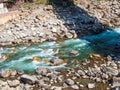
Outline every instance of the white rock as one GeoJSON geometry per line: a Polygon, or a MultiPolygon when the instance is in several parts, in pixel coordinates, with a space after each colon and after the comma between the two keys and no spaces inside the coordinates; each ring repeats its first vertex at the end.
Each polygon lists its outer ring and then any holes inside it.
{"type": "Polygon", "coordinates": [[[95,87],[95,84],[93,83],[88,83],[88,88],[90,89],[95,87]]]}

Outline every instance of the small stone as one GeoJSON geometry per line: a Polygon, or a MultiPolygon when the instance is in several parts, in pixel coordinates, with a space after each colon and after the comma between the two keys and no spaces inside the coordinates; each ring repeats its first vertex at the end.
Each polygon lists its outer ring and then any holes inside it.
{"type": "Polygon", "coordinates": [[[65,88],[69,86],[65,83],[63,83],[63,87],[65,88]]]}
{"type": "Polygon", "coordinates": [[[107,74],[103,73],[102,76],[103,79],[108,79],[109,77],[107,74]]]}
{"type": "Polygon", "coordinates": [[[112,87],[116,87],[120,86],[120,77],[113,77],[112,82],[113,80],[112,87]]]}
{"type": "Polygon", "coordinates": [[[32,60],[34,61],[41,62],[43,60],[41,58],[37,57],[33,57],[32,60]]]}
{"type": "Polygon", "coordinates": [[[17,73],[20,75],[23,75],[24,73],[24,71],[23,70],[19,70],[17,73]]]}
{"type": "Polygon", "coordinates": [[[40,82],[39,87],[41,88],[48,89],[52,86],[47,84],[42,83],[42,85],[40,82]]]}
{"type": "Polygon", "coordinates": [[[48,5],[43,9],[49,11],[50,11],[54,9],[52,5],[48,5]]]}
{"type": "Polygon", "coordinates": [[[81,76],[85,76],[85,72],[81,70],[78,70],[78,74],[81,76]]]}
{"type": "Polygon", "coordinates": [[[45,75],[46,76],[49,71],[47,68],[43,68],[39,67],[36,69],[36,73],[39,75],[43,75],[44,76],[45,75]]]}
{"type": "Polygon", "coordinates": [[[51,90],[62,90],[62,87],[53,86],[52,85],[51,90]]]}
{"type": "Polygon", "coordinates": [[[71,87],[75,90],[79,90],[79,87],[76,85],[72,85],[71,87]]]}
{"type": "Polygon", "coordinates": [[[20,81],[18,80],[14,80],[12,81],[7,81],[9,86],[11,87],[15,87],[19,85],[20,83],[20,81]]]}
{"type": "Polygon", "coordinates": [[[109,55],[108,54],[107,59],[108,61],[112,61],[112,57],[109,55]]]}
{"type": "Polygon", "coordinates": [[[79,52],[75,50],[71,50],[73,51],[70,51],[70,55],[77,55],[75,56],[79,55],[79,52]]]}
{"type": "Polygon", "coordinates": [[[88,83],[88,85],[87,85],[89,89],[96,87],[95,86],[95,84],[93,83],[88,83]]]}
{"type": "Polygon", "coordinates": [[[93,60],[103,60],[103,57],[101,55],[97,54],[94,54],[89,57],[93,60]]]}
{"type": "Polygon", "coordinates": [[[82,88],[85,86],[82,84],[78,85],[82,88]]]}
{"type": "Polygon", "coordinates": [[[15,70],[11,72],[11,76],[13,76],[17,75],[17,71],[15,70]]]}
{"type": "Polygon", "coordinates": [[[26,90],[32,90],[32,86],[28,84],[26,84],[24,85],[25,89],[26,90]]]}
{"type": "Polygon", "coordinates": [[[67,32],[66,31],[65,38],[69,38],[69,39],[73,37],[73,35],[71,33],[67,32]]]}
{"type": "Polygon", "coordinates": [[[96,78],[96,82],[101,82],[101,78],[96,78]]]}
{"type": "Polygon", "coordinates": [[[59,65],[64,63],[65,62],[61,59],[57,58],[53,59],[51,59],[50,62],[54,65],[59,65]]]}
{"type": "Polygon", "coordinates": [[[72,85],[76,82],[72,81],[74,80],[68,79],[65,81],[67,83],[65,84],[72,85]]]}
{"type": "Polygon", "coordinates": [[[51,32],[52,31],[54,33],[58,32],[57,31],[57,29],[56,28],[52,28],[51,32]]]}

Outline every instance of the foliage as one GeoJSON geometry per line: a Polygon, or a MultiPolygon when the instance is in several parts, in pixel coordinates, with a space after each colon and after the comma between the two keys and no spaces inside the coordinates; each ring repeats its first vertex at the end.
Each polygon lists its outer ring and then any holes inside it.
{"type": "Polygon", "coordinates": [[[67,5],[67,6],[73,4],[74,4],[74,0],[38,0],[36,1],[42,4],[51,4],[56,6],[60,6],[67,5]]]}
{"type": "Polygon", "coordinates": [[[12,3],[16,0],[8,0],[9,3],[12,3]]]}

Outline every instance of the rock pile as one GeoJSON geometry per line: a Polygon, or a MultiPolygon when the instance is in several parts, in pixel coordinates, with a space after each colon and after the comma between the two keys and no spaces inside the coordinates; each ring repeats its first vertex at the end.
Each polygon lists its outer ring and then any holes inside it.
{"type": "MultiPolygon", "coordinates": [[[[1,79],[0,82],[1,82],[0,85],[1,90],[7,90],[5,89],[14,90],[27,90],[39,90],[43,89],[48,90],[68,90],[75,89],[73,90],[88,89],[98,89],[99,87],[99,90],[103,89],[105,90],[109,88],[110,89],[114,87],[114,88],[120,84],[119,81],[120,80],[119,73],[119,68],[118,66],[119,64],[113,61],[103,57],[101,57],[103,59],[99,60],[92,60],[92,59],[82,62],[85,63],[86,63],[86,65],[81,63],[77,64],[75,68],[70,68],[70,67],[66,69],[61,69],[54,71],[53,69],[53,71],[46,68],[44,68],[38,67],[36,70],[36,74],[28,75],[30,74],[17,74],[20,72],[15,70],[14,71],[10,70],[5,70],[0,72],[1,79]],[[113,79],[113,83],[109,82],[111,78],[112,81],[113,79]]],[[[95,59],[98,56],[100,55],[96,55],[95,59]]]]}

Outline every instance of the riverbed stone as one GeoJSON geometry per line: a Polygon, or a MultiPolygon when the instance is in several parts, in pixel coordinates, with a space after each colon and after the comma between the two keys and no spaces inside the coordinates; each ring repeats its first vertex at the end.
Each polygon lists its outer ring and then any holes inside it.
{"type": "Polygon", "coordinates": [[[82,70],[78,70],[78,74],[81,76],[85,76],[85,72],[82,70]]]}
{"type": "Polygon", "coordinates": [[[17,75],[17,71],[15,70],[11,72],[11,76],[13,76],[17,75]]]}
{"type": "Polygon", "coordinates": [[[75,83],[72,79],[68,79],[65,81],[67,83],[65,84],[72,85],[75,83]]]}
{"type": "Polygon", "coordinates": [[[51,59],[50,62],[54,65],[59,65],[64,63],[64,61],[63,60],[58,58],[53,58],[55,59],[51,59]]]}
{"type": "Polygon", "coordinates": [[[75,56],[79,55],[79,52],[75,50],[71,50],[70,53],[70,55],[77,55],[75,56]]]}
{"type": "Polygon", "coordinates": [[[88,85],[87,85],[89,89],[96,87],[95,86],[95,84],[93,83],[88,83],[88,85]]]}
{"type": "Polygon", "coordinates": [[[54,86],[53,87],[52,85],[51,90],[62,90],[62,87],[54,86]]]}
{"type": "Polygon", "coordinates": [[[0,73],[0,77],[5,78],[9,77],[11,74],[11,70],[1,70],[0,73]]]}
{"type": "Polygon", "coordinates": [[[106,74],[115,75],[115,76],[118,75],[119,71],[118,73],[118,70],[111,67],[104,67],[103,69],[106,74]]]}
{"type": "Polygon", "coordinates": [[[7,82],[10,87],[15,87],[19,85],[20,83],[20,81],[18,80],[14,80],[12,81],[8,80],[7,82]]]}
{"type": "Polygon", "coordinates": [[[80,90],[79,89],[78,85],[72,85],[72,87],[71,85],[72,89],[76,90],[80,90]]]}
{"type": "Polygon", "coordinates": [[[23,75],[24,73],[24,71],[23,70],[19,70],[18,72],[17,70],[18,75],[23,75]]]}
{"type": "Polygon", "coordinates": [[[25,74],[20,77],[20,81],[22,81],[24,83],[31,84],[35,84],[37,82],[37,78],[34,76],[32,76],[25,74]]]}
{"type": "Polygon", "coordinates": [[[49,71],[47,68],[38,67],[36,70],[36,72],[38,75],[42,75],[46,76],[49,71]]]}

